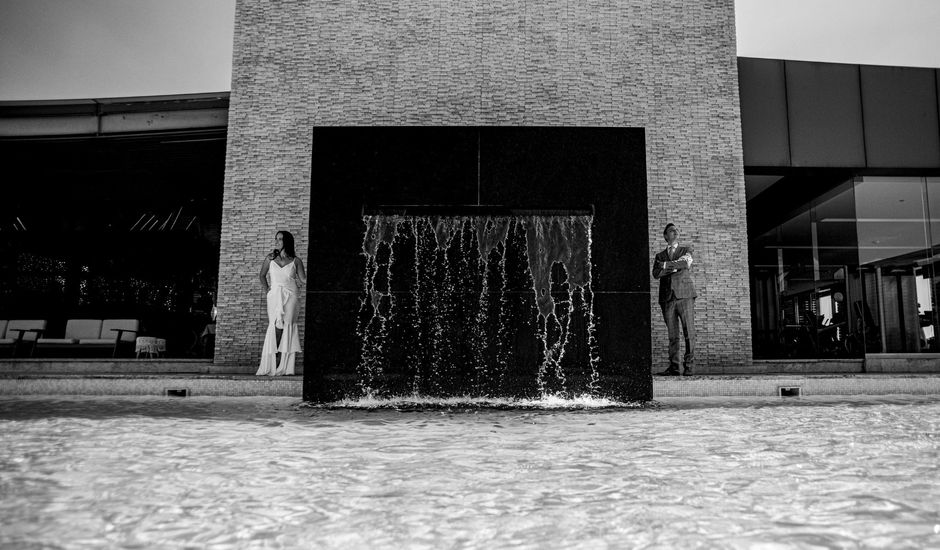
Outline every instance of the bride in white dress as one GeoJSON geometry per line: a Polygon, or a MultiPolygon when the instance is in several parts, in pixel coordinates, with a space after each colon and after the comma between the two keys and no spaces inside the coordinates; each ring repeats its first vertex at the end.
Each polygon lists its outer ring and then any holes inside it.
{"type": "Polygon", "coordinates": [[[259,369],[255,375],[294,375],[295,354],[301,350],[297,329],[298,281],[305,284],[306,274],[302,261],[295,255],[293,235],[286,231],[277,231],[275,238],[275,250],[263,260],[259,278],[266,295],[269,324],[266,332],[259,369]]]}

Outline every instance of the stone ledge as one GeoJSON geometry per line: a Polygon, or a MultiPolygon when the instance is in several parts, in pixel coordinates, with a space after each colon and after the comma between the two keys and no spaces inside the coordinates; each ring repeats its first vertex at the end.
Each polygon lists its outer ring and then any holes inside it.
{"type": "MultiPolygon", "coordinates": [[[[84,375],[119,374],[151,375],[156,374],[213,374],[254,375],[257,365],[250,366],[217,364],[211,359],[56,359],[31,358],[0,360],[0,373],[11,374],[22,374],[63,375],[67,374],[84,375]]],[[[297,374],[303,374],[302,366],[295,369],[297,374]]]]}
{"type": "MultiPolygon", "coordinates": [[[[0,372],[0,395],[165,395],[167,389],[187,389],[190,396],[288,396],[302,399],[303,377],[299,375],[288,377],[260,377],[242,374],[191,374],[157,373],[145,375],[104,373],[88,374],[32,374],[0,372]]],[[[717,397],[721,396],[760,397],[778,397],[780,387],[799,387],[803,396],[912,395],[940,395],[940,375],[928,374],[881,374],[776,375],[707,375],[687,377],[656,377],[653,381],[654,399],[669,397],[717,397]]]]}
{"type": "Polygon", "coordinates": [[[799,388],[802,396],[893,395],[940,395],[940,375],[932,374],[828,374],[728,375],[681,377],[658,377],[654,381],[654,397],[763,396],[767,397],[780,396],[780,387],[799,388]]]}
{"type": "Polygon", "coordinates": [[[240,375],[193,375],[183,376],[171,374],[137,375],[117,375],[104,373],[95,375],[81,375],[53,374],[49,375],[0,373],[0,395],[100,395],[105,396],[166,395],[168,390],[186,389],[189,396],[287,396],[301,398],[303,381],[301,376],[283,377],[259,377],[240,375]]]}
{"type": "Polygon", "coordinates": [[[940,373],[940,354],[933,353],[915,354],[889,354],[866,354],[865,359],[865,372],[883,372],[887,373],[904,372],[940,373]]]}

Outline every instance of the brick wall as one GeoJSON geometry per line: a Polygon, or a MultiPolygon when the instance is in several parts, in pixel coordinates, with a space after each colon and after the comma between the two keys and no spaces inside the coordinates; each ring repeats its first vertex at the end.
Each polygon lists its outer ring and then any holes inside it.
{"type": "MultiPolygon", "coordinates": [[[[256,273],[276,229],[287,228],[298,237],[298,252],[304,259],[311,187],[318,185],[310,176],[311,130],[315,125],[548,125],[644,127],[647,131],[650,256],[662,247],[662,226],[672,220],[696,249],[695,279],[698,286],[699,368],[713,372],[750,362],[751,350],[743,166],[741,147],[733,0],[682,0],[446,2],[387,0],[356,4],[303,1],[237,0],[223,221],[216,362],[253,368],[257,362],[266,321],[256,273]]],[[[651,279],[654,369],[665,364],[666,335],[651,279]]]]}

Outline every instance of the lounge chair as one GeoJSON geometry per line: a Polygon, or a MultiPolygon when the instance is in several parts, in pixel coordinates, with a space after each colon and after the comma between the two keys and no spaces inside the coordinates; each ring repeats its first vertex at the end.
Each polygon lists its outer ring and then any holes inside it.
{"type": "Polygon", "coordinates": [[[34,345],[37,340],[42,334],[46,327],[47,320],[0,320],[0,348],[9,348],[11,351],[11,356],[15,356],[23,345],[34,345]]]}
{"type": "Polygon", "coordinates": [[[112,349],[112,357],[116,357],[121,343],[129,343],[133,346],[139,327],[139,319],[69,319],[66,325],[65,333],[63,338],[39,338],[36,342],[34,349],[42,350],[69,349],[81,350],[86,349],[112,349]]]}

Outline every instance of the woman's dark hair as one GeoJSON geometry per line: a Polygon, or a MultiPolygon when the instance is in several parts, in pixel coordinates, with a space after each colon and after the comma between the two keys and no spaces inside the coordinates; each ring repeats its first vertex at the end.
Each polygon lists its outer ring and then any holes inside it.
{"type": "Polygon", "coordinates": [[[276,234],[278,233],[282,235],[283,251],[288,257],[293,258],[296,256],[295,251],[295,243],[293,235],[287,231],[278,231],[276,234]]]}

